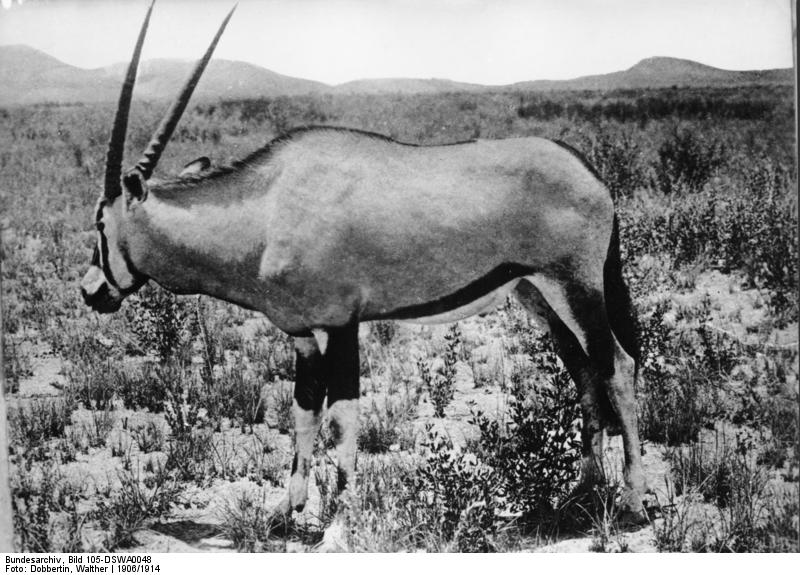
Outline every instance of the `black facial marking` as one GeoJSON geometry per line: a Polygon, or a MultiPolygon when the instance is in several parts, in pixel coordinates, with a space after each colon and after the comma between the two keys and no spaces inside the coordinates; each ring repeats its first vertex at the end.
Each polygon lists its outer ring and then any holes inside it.
{"type": "Polygon", "coordinates": [[[111,269],[108,256],[109,252],[107,237],[104,232],[105,226],[104,222],[102,221],[103,211],[107,203],[105,199],[101,199],[98,203],[95,225],[99,235],[99,251],[96,245],[92,260],[92,264],[101,268],[108,283],[123,294],[129,294],[135,292],[146,282],[148,278],[137,270],[130,259],[129,255],[122,245],[117,246],[130,276],[135,279],[133,285],[127,288],[120,286],[117,282],[111,269]]]}
{"type": "Polygon", "coordinates": [[[101,266],[105,277],[108,282],[117,289],[121,287],[117,284],[110,266],[108,258],[108,241],[103,231],[98,230],[100,239],[99,241],[100,245],[100,256],[101,266]]]}

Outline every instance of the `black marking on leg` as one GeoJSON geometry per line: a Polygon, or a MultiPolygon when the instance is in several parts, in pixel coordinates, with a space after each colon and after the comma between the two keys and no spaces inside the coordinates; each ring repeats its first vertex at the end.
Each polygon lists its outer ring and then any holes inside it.
{"type": "Polygon", "coordinates": [[[297,472],[298,466],[298,457],[297,453],[295,453],[292,462],[291,471],[291,475],[293,475],[297,472]]]}
{"type": "Polygon", "coordinates": [[[343,433],[340,423],[334,419],[330,421],[329,428],[331,432],[332,438],[334,445],[338,445],[342,441],[343,433]]]}
{"type": "Polygon", "coordinates": [[[590,430],[590,421],[595,421],[599,418],[601,428],[610,427],[615,433],[619,425],[619,420],[612,406],[606,390],[577,338],[550,306],[533,285],[528,282],[521,282],[516,289],[526,299],[537,305],[538,311],[547,321],[557,355],[560,357],[576,387],[582,410],[584,424],[581,430],[585,456],[586,449],[591,450],[590,441],[586,441],[595,430],[590,430]],[[594,406],[589,406],[584,398],[587,394],[591,394],[594,406]],[[590,409],[596,410],[598,413],[589,413],[590,409]]]}
{"type": "Polygon", "coordinates": [[[323,357],[318,350],[308,356],[296,351],[294,398],[302,409],[317,413],[321,410],[326,391],[326,382],[324,376],[323,357]]]}
{"type": "Polygon", "coordinates": [[[345,491],[347,487],[349,479],[347,472],[341,468],[337,467],[337,490],[340,494],[345,491]]]}
{"type": "Polygon", "coordinates": [[[331,407],[337,400],[358,399],[360,395],[359,382],[360,368],[358,338],[358,324],[355,325],[329,329],[328,333],[329,337],[327,350],[323,360],[324,365],[323,369],[328,389],[328,406],[331,407]]]}

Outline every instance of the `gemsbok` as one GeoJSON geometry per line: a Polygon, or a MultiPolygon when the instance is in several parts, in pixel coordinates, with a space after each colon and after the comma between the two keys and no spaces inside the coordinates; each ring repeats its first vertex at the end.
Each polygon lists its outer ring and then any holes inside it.
{"type": "Polygon", "coordinates": [[[180,176],[162,181],[150,178],[231,15],[231,10],[138,162],[123,174],[122,165],[126,128],[140,54],[152,10],[150,4],[123,84],[107,152],[104,191],[95,208],[97,243],[81,288],[84,302],[100,313],[112,312],[150,279],[176,294],[205,294],[263,313],[271,323],[295,338],[296,358],[294,456],[287,493],[278,511],[286,515],[305,506],[313,447],[325,402],[336,449],[339,490],[353,486],[358,426],[359,376],[358,323],[382,318],[423,322],[450,322],[492,310],[511,293],[550,330],[564,364],[577,385],[583,417],[582,479],[589,484],[605,480],[601,463],[604,429],[622,433],[624,450],[625,507],[634,519],[642,519],[645,485],[637,427],[634,385],[638,355],[631,301],[621,273],[618,225],[610,193],[586,161],[567,144],[534,137],[425,146],[401,143],[384,136],[346,128],[309,127],[292,130],[230,166],[210,168],[203,162],[191,164],[180,176]]]}

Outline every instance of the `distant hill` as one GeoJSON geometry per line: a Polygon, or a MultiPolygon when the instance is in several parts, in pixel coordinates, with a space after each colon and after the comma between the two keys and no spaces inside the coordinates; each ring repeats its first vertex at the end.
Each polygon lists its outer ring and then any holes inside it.
{"type": "Polygon", "coordinates": [[[466,91],[487,90],[488,86],[453,81],[444,79],[420,79],[398,78],[384,78],[382,79],[369,79],[357,80],[338,85],[333,88],[337,93],[365,93],[369,94],[386,93],[436,93],[466,91]]]}
{"type": "MultiPolygon", "coordinates": [[[[792,69],[749,71],[729,71],[682,59],[662,57],[644,59],[628,70],[567,80],[541,80],[522,82],[506,86],[486,86],[441,79],[413,79],[401,78],[363,79],[332,86],[319,82],[282,75],[249,63],[226,60],[212,60],[195,93],[196,100],[257,98],[314,93],[434,93],[512,89],[534,91],[559,90],[605,90],[666,87],[739,86],[758,84],[792,85],[794,76],[792,69]]],[[[120,86],[127,64],[122,63],[98,69],[88,70],[66,64],[38,50],[22,45],[0,46],[0,105],[10,105],[49,102],[73,103],[113,102],[118,96],[120,86]]],[[[174,98],[194,62],[166,59],[142,61],[135,93],[137,98],[153,100],[174,98]]]]}
{"type": "Polygon", "coordinates": [[[112,101],[119,92],[120,83],[116,79],[106,77],[96,71],[83,69],[66,64],[42,52],[24,45],[0,46],[0,104],[28,104],[46,102],[91,102],[112,101]]]}
{"type": "Polygon", "coordinates": [[[771,84],[792,85],[794,77],[793,69],[781,69],[745,71],[724,70],[689,60],[667,57],[651,57],[643,60],[627,70],[605,74],[585,76],[569,80],[541,80],[524,82],[513,84],[513,88],[525,90],[599,90],[606,91],[620,89],[664,88],[669,87],[738,86],[760,84],[771,84]]]}
{"type": "MultiPolygon", "coordinates": [[[[285,76],[255,65],[239,61],[221,60],[211,60],[195,92],[199,98],[225,98],[234,99],[304,94],[330,90],[329,86],[319,82],[285,76]]],[[[176,95],[194,65],[194,62],[169,59],[155,59],[141,62],[135,90],[138,97],[149,99],[171,98],[176,95]]],[[[127,67],[126,62],[102,69],[104,75],[115,79],[118,90],[127,67]]]]}

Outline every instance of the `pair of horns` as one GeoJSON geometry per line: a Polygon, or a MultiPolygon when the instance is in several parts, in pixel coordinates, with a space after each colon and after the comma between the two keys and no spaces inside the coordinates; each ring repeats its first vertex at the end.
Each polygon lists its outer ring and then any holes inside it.
{"type": "MultiPolygon", "coordinates": [[[[107,153],[105,179],[105,194],[110,200],[122,194],[121,178],[124,149],[130,107],[141,51],[155,0],[152,0],[141,28],[122,88],[120,95],[107,153]]],[[[171,106],[159,125],[146,150],[135,166],[145,180],[149,179],[155,168],[163,151],[184,111],[199,80],[209,61],[218,42],[236,7],[234,6],[224,20],[203,57],[198,61],[178,97],[171,106]]]]}

